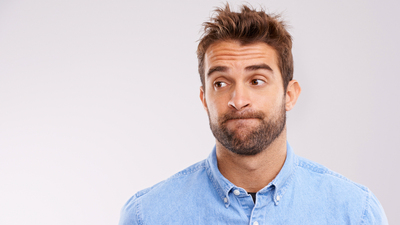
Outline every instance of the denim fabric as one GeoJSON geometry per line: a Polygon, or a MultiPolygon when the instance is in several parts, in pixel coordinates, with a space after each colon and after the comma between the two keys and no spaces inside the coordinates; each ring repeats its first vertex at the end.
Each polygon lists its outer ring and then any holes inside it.
{"type": "Polygon", "coordinates": [[[355,183],[340,175],[316,163],[295,155],[288,143],[286,161],[280,172],[272,182],[256,193],[256,203],[254,204],[251,196],[242,188],[236,186],[222,176],[218,169],[215,148],[207,159],[191,166],[168,179],[137,193],[126,203],[121,212],[120,225],[153,224],[248,224],[252,225],[283,224],[287,225],[298,224],[305,225],[320,224],[388,224],[383,208],[370,190],[363,186],[355,183]]]}

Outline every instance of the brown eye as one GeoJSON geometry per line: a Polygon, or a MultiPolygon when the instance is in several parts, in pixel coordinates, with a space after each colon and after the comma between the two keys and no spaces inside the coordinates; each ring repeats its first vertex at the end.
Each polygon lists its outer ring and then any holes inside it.
{"type": "Polygon", "coordinates": [[[265,83],[265,82],[259,79],[255,79],[251,81],[251,84],[254,85],[260,85],[264,83],[265,83]]]}
{"type": "Polygon", "coordinates": [[[226,83],[221,81],[218,81],[214,83],[214,86],[217,88],[221,88],[226,86],[227,84],[226,83]]]}

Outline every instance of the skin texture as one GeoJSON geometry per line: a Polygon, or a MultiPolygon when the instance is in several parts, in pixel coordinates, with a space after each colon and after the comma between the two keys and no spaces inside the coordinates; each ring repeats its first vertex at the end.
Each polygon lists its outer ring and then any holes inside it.
{"type": "MultiPolygon", "coordinates": [[[[226,121],[222,124],[240,142],[247,142],[253,131],[260,127],[261,122],[275,121],[282,117],[285,112],[293,108],[301,91],[299,84],[296,80],[289,81],[286,93],[284,90],[282,77],[279,70],[276,52],[273,48],[263,42],[243,46],[234,41],[223,41],[212,44],[207,50],[205,56],[205,86],[200,88],[200,98],[208,114],[211,126],[221,126],[221,121],[226,121]],[[265,117],[258,117],[256,112],[262,113],[265,117]]],[[[241,152],[234,152],[228,149],[216,139],[216,150],[219,169],[223,176],[239,187],[243,188],[249,192],[257,192],[273,180],[279,172],[283,165],[286,157],[286,124],[283,129],[268,145],[253,154],[241,154],[241,152]]]]}

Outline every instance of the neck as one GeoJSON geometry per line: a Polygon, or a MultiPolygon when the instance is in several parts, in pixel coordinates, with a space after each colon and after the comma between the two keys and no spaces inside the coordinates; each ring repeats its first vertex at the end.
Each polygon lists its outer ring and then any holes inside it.
{"type": "Polygon", "coordinates": [[[222,175],[235,185],[243,188],[248,192],[257,192],[269,184],[277,175],[283,166],[286,158],[286,127],[279,137],[274,140],[268,147],[258,154],[250,156],[239,155],[228,150],[217,141],[216,142],[216,152],[218,164],[218,167],[222,175]]]}

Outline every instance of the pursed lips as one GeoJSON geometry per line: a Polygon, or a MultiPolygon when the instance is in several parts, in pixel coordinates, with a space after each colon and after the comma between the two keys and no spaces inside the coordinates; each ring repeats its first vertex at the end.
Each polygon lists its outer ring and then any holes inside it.
{"type": "Polygon", "coordinates": [[[234,118],[228,119],[224,122],[226,123],[230,121],[242,121],[255,120],[259,120],[259,118],[253,117],[240,117],[238,118],[234,118]]]}
{"type": "Polygon", "coordinates": [[[250,122],[253,120],[263,120],[264,116],[265,117],[263,113],[261,112],[253,111],[249,111],[251,112],[237,113],[229,113],[225,114],[222,118],[220,118],[222,122],[220,123],[223,124],[229,122],[239,123],[241,122],[245,123],[250,122]]]}

